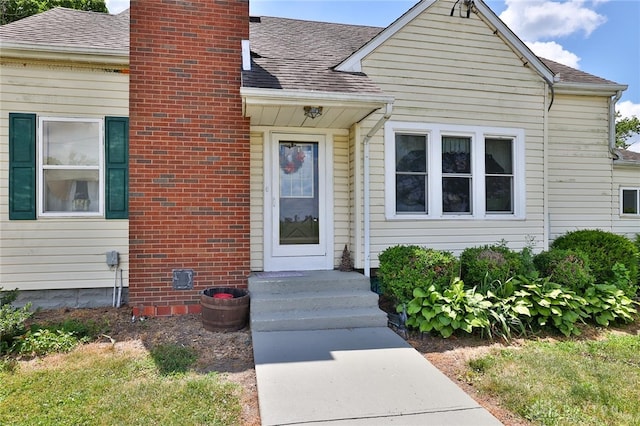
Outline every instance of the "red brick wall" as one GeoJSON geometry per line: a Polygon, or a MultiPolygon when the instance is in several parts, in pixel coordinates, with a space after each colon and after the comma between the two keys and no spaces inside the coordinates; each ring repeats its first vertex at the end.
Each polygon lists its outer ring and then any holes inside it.
{"type": "Polygon", "coordinates": [[[130,89],[130,196],[129,204],[130,248],[130,304],[138,315],[162,315],[199,312],[199,290],[213,286],[245,287],[249,271],[249,121],[242,116],[242,102],[239,94],[241,65],[241,40],[248,39],[248,0],[132,0],[131,4],[130,89]],[[194,290],[173,290],[173,269],[194,269],[194,290]]]}

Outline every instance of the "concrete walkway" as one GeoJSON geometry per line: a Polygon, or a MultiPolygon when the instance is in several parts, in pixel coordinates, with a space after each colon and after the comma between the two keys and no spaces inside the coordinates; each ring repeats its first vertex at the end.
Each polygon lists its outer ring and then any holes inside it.
{"type": "Polygon", "coordinates": [[[252,331],[261,420],[263,425],[387,425],[500,425],[501,423],[465,393],[394,332],[385,327],[308,331],[252,331]]]}

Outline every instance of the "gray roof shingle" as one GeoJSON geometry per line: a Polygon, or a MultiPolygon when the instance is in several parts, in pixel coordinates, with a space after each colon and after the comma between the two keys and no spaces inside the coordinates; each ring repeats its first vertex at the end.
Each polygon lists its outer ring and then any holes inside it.
{"type": "Polygon", "coordinates": [[[243,87],[299,90],[314,90],[331,92],[362,93],[381,93],[380,89],[363,73],[347,73],[334,71],[333,67],[346,58],[380,32],[381,28],[267,17],[251,18],[250,29],[250,37],[252,56],[252,70],[243,72],[243,87]]]}
{"type": "Polygon", "coordinates": [[[556,76],[558,78],[558,82],[575,83],[600,84],[610,84],[615,85],[616,83],[605,79],[570,67],[548,59],[539,57],[542,61],[556,76]]]}
{"type": "Polygon", "coordinates": [[[59,7],[4,25],[0,27],[0,41],[21,44],[41,45],[51,47],[80,48],[124,50],[129,50],[129,9],[117,15],[95,12],[82,11],[59,7]]]}

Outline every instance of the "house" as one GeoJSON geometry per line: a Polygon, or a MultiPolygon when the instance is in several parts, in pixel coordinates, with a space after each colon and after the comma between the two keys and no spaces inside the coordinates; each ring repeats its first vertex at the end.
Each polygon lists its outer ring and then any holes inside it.
{"type": "Polygon", "coordinates": [[[0,162],[1,286],[22,289],[25,297],[45,305],[110,305],[114,282],[128,287],[128,301],[136,314],[165,315],[199,311],[199,290],[213,286],[243,287],[252,271],[330,270],[338,265],[345,245],[351,250],[356,268],[368,275],[378,266],[378,253],[395,244],[418,244],[458,253],[466,247],[504,240],[515,250],[532,244],[539,251],[564,232],[580,228],[600,228],[631,236],[640,230],[640,169],[636,160],[614,150],[614,105],[627,87],[535,56],[482,1],[422,0],[385,29],[249,15],[246,1],[133,2],[131,9],[116,16],[58,8],[2,27],[0,162]],[[105,253],[118,252],[117,263],[105,253]]]}

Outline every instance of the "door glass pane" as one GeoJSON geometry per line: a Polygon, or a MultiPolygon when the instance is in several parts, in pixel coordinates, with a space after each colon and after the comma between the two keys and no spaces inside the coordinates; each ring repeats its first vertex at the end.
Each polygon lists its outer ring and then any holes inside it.
{"type": "Polygon", "coordinates": [[[279,239],[280,245],[312,244],[319,244],[319,198],[318,175],[318,143],[305,143],[283,141],[279,143],[279,187],[280,192],[279,205],[280,216],[279,221],[279,239]]]}

